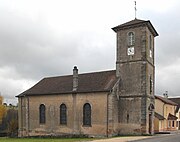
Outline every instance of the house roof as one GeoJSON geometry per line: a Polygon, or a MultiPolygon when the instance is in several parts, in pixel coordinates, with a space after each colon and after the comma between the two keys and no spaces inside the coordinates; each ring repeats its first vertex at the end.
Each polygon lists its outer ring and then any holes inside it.
{"type": "Polygon", "coordinates": [[[170,98],[168,99],[176,103],[180,106],[180,97],[176,97],[178,98],[170,98]]]}
{"type": "Polygon", "coordinates": [[[169,113],[168,118],[168,120],[177,120],[178,116],[177,118],[176,116],[171,114],[172,113],[169,113]]]}
{"type": "Polygon", "coordinates": [[[178,106],[175,111],[177,113],[179,111],[180,107],[180,97],[175,97],[177,98],[169,98],[170,100],[178,104],[178,106]]]}
{"type": "Polygon", "coordinates": [[[176,104],[176,103],[172,101],[167,98],[166,98],[159,96],[155,96],[155,98],[160,100],[166,104],[174,105],[177,106],[179,104],[176,104]]]}
{"type": "Polygon", "coordinates": [[[154,115],[154,116],[160,120],[164,120],[165,118],[161,115],[159,113],[155,112],[154,115]]]}
{"type": "MultiPolygon", "coordinates": [[[[116,73],[115,69],[110,71],[97,72],[91,73],[79,74],[78,77],[78,88],[76,92],[78,93],[99,92],[106,92],[111,90],[116,82],[117,82],[116,73]]],[[[51,77],[45,78],[39,81],[39,82],[29,89],[18,95],[17,97],[20,97],[28,95],[41,95],[58,94],[62,94],[73,93],[73,76],[71,75],[67,75],[69,76],[65,76],[51,77]]]]}
{"type": "Polygon", "coordinates": [[[158,36],[158,33],[157,32],[149,20],[145,21],[145,20],[136,19],[135,17],[135,19],[125,23],[117,26],[113,28],[112,29],[116,32],[123,29],[128,29],[134,27],[138,27],[143,25],[147,26],[154,36],[158,36]]]}

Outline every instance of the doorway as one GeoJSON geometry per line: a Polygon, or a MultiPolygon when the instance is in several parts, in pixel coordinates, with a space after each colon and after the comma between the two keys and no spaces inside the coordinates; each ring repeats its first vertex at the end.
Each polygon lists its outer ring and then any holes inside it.
{"type": "Polygon", "coordinates": [[[152,104],[150,104],[148,108],[149,112],[149,132],[148,133],[152,135],[154,132],[154,128],[152,127],[154,127],[153,123],[154,113],[154,105],[152,104]]]}
{"type": "Polygon", "coordinates": [[[150,112],[149,115],[149,134],[152,134],[152,122],[153,124],[152,119],[152,112],[150,112]]]}

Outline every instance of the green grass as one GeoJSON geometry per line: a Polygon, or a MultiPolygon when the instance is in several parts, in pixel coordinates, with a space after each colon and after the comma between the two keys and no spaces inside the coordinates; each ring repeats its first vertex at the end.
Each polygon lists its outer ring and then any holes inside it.
{"type": "Polygon", "coordinates": [[[0,142],[81,142],[95,140],[92,138],[0,138],[0,142]]]}

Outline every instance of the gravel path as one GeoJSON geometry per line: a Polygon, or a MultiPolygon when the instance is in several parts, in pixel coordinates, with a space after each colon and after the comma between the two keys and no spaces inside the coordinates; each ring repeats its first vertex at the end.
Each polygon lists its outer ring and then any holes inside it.
{"type": "Polygon", "coordinates": [[[95,140],[91,142],[127,142],[137,140],[149,138],[151,136],[131,136],[129,137],[121,137],[113,138],[105,139],[95,140]]]}

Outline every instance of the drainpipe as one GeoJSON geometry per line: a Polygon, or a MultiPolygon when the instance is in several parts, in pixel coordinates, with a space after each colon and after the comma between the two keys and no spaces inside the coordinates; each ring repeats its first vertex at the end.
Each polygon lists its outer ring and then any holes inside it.
{"type": "Polygon", "coordinates": [[[109,137],[108,135],[108,131],[109,127],[108,128],[109,122],[108,124],[109,116],[108,106],[109,102],[109,92],[107,95],[107,124],[106,122],[107,125],[106,136],[109,137]]]}
{"type": "Polygon", "coordinates": [[[107,95],[107,121],[106,126],[107,124],[106,135],[108,139],[108,130],[109,128],[108,127],[109,123],[108,125],[109,115],[108,107],[109,101],[108,100],[109,92],[107,95]]]}
{"type": "Polygon", "coordinates": [[[109,136],[109,108],[108,110],[109,106],[109,96],[112,92],[112,91],[111,89],[107,95],[107,127],[106,134],[108,138],[109,136]]]}
{"type": "MultiPolygon", "coordinates": [[[[163,116],[165,119],[164,112],[165,102],[163,105],[163,116]]],[[[163,125],[163,129],[166,129],[164,123],[163,125]]],[[[168,124],[167,123],[167,122],[165,122],[166,124],[166,128],[168,124]]]]}
{"type": "MultiPolygon", "coordinates": [[[[20,122],[19,120],[19,136],[22,137],[23,135],[23,112],[22,114],[23,110],[22,112],[23,104],[22,102],[23,98],[23,97],[18,98],[21,100],[21,104],[18,104],[21,106],[18,106],[20,110],[20,116],[19,116],[21,120],[20,122]]],[[[18,113],[18,115],[19,115],[19,114],[18,113]]]]}
{"type": "Polygon", "coordinates": [[[28,99],[28,137],[29,135],[29,131],[30,121],[29,118],[30,120],[29,116],[30,117],[29,104],[29,96],[28,99]]]}
{"type": "Polygon", "coordinates": [[[27,136],[29,136],[29,97],[28,96],[24,98],[26,99],[25,102],[26,100],[25,106],[25,108],[26,112],[25,110],[26,114],[26,124],[25,124],[27,136]]]}
{"type": "Polygon", "coordinates": [[[164,108],[165,104],[163,104],[163,118],[164,116],[164,108]]]}

